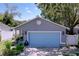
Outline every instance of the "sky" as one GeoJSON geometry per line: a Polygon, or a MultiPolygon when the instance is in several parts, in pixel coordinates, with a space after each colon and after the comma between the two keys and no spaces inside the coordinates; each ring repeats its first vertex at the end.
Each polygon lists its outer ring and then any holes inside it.
{"type": "MultiPolygon", "coordinates": [[[[30,20],[36,17],[36,16],[40,16],[41,12],[39,8],[38,10],[38,8],[35,4],[31,3],[20,3],[16,4],[13,4],[17,6],[17,10],[21,13],[21,16],[20,17],[16,16],[13,18],[16,20],[20,20],[21,21],[26,20],[30,20]]],[[[0,13],[4,13],[5,12],[6,8],[5,4],[0,3],[0,13]]]]}

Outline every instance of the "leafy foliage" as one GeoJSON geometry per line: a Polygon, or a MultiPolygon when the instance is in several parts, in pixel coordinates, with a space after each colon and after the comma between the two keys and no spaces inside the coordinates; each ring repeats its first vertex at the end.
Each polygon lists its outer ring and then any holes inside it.
{"type": "Polygon", "coordinates": [[[18,50],[22,51],[24,47],[23,43],[21,46],[20,44],[16,46],[16,50],[18,50]]]}
{"type": "Polygon", "coordinates": [[[42,11],[41,15],[45,18],[47,18],[52,21],[57,23],[61,24],[70,28],[69,33],[70,34],[74,34],[73,29],[78,23],[79,25],[79,4],[73,3],[75,4],[69,3],[42,3],[40,4],[40,3],[36,5],[40,8],[41,12],[42,11]]]}
{"type": "Polygon", "coordinates": [[[2,22],[3,18],[3,14],[0,14],[0,22],[2,22]]]}
{"type": "Polygon", "coordinates": [[[1,34],[0,36],[0,42],[1,40],[1,34]]]}
{"type": "Polygon", "coordinates": [[[9,49],[11,48],[12,42],[10,41],[5,41],[5,46],[8,50],[9,49]]]}
{"type": "Polygon", "coordinates": [[[21,15],[19,11],[17,11],[17,6],[14,4],[4,4],[6,8],[6,11],[4,13],[0,14],[0,22],[1,22],[9,26],[14,27],[18,25],[18,22],[17,24],[18,20],[17,22],[14,20],[14,16],[20,16],[21,15]]]}
{"type": "Polygon", "coordinates": [[[22,45],[18,44],[19,45],[12,46],[12,41],[4,41],[6,42],[2,42],[0,45],[0,55],[8,56],[12,56],[17,55],[22,51],[23,51],[24,47],[23,43],[22,45]]]}

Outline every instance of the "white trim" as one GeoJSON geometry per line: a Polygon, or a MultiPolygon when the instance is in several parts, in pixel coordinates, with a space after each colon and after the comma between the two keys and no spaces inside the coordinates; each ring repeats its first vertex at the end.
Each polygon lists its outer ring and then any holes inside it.
{"type": "Polygon", "coordinates": [[[26,31],[29,32],[62,32],[60,31],[26,31]]]}
{"type": "Polygon", "coordinates": [[[29,42],[28,34],[29,32],[27,30],[27,41],[29,42]]]}
{"type": "Polygon", "coordinates": [[[27,31],[27,38],[28,42],[30,42],[28,37],[28,33],[31,32],[59,32],[60,34],[60,44],[64,44],[66,43],[62,42],[62,32],[60,31],[27,31]]]}

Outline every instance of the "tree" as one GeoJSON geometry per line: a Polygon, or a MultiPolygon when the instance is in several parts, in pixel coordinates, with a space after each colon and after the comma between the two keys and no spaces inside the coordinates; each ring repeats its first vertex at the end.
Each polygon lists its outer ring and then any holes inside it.
{"type": "Polygon", "coordinates": [[[13,4],[5,4],[6,10],[4,14],[2,22],[7,25],[12,26],[12,27],[17,25],[15,21],[14,20],[14,16],[20,16],[20,12],[17,11],[17,6],[13,4]]]}
{"type": "Polygon", "coordinates": [[[13,15],[9,14],[7,10],[4,14],[2,22],[7,25],[10,26],[14,26],[14,22],[13,15]]]}
{"type": "Polygon", "coordinates": [[[41,15],[46,18],[47,18],[52,21],[57,23],[61,24],[70,28],[69,33],[70,34],[74,34],[73,30],[76,25],[79,24],[79,10],[78,12],[79,8],[79,4],[75,4],[74,2],[74,4],[70,3],[55,3],[51,4],[50,2],[50,4],[46,3],[47,4],[37,4],[37,5],[40,9],[42,11],[41,15]]]}
{"type": "Polygon", "coordinates": [[[18,8],[16,4],[5,4],[6,10],[7,12],[8,10],[8,13],[13,15],[14,16],[21,16],[21,14],[19,10],[18,12],[18,8]]]}
{"type": "Polygon", "coordinates": [[[45,4],[37,4],[37,5],[40,9],[42,11],[41,15],[45,18],[51,19],[50,20],[60,24],[62,23],[60,20],[64,21],[62,19],[62,13],[58,10],[61,10],[61,6],[62,8],[61,4],[57,4],[55,3],[53,4],[49,3],[51,4],[45,3],[47,4],[43,3],[45,4]]]}

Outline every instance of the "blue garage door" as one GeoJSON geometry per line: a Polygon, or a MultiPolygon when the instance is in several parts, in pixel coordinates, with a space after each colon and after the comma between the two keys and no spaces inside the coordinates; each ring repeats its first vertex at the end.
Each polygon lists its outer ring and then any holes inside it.
{"type": "Polygon", "coordinates": [[[60,41],[60,32],[29,32],[28,35],[30,47],[35,47],[33,48],[38,47],[46,47],[55,48],[59,47],[60,41]]]}

